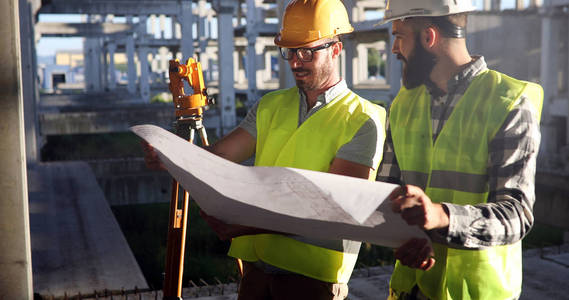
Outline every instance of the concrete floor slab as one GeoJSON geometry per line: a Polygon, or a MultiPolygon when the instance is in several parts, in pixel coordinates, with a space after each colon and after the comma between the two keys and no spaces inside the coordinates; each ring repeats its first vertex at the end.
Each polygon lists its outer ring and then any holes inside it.
{"type": "Polygon", "coordinates": [[[30,225],[32,249],[32,261],[34,292],[48,296],[74,295],[78,293],[87,294],[102,290],[141,289],[149,288],[132,253],[88,164],[83,162],[59,162],[57,163],[43,163],[32,166],[28,170],[30,225]]]}
{"type": "Polygon", "coordinates": [[[550,259],[551,261],[569,268],[569,253],[564,253],[563,254],[553,255],[549,255],[543,257],[546,259],[550,259]]]}

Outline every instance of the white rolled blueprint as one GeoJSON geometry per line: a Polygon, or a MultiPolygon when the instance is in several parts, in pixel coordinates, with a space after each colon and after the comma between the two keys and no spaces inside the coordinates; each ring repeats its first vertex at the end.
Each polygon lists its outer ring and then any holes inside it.
{"type": "Polygon", "coordinates": [[[230,224],[238,224],[315,238],[328,239],[345,239],[368,242],[379,245],[396,248],[412,237],[427,238],[426,234],[418,227],[407,225],[399,215],[392,212],[387,197],[397,186],[389,183],[376,182],[345,176],[292,168],[274,167],[253,167],[240,165],[219,157],[159,127],[152,125],[141,125],[130,128],[133,132],[145,140],[154,147],[168,171],[183,187],[206,213],[230,224]]]}

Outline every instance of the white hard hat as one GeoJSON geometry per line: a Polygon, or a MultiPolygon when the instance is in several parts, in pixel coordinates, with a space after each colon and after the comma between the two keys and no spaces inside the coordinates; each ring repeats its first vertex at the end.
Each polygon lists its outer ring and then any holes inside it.
{"type": "Polygon", "coordinates": [[[384,24],[393,20],[402,19],[409,17],[432,17],[449,15],[472,11],[476,9],[472,4],[472,0],[387,0],[386,8],[384,17],[379,24],[384,24]]]}

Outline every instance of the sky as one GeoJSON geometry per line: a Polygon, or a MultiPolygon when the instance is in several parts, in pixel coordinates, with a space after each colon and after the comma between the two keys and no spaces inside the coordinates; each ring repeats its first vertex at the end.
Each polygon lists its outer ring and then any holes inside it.
{"type": "MultiPolygon", "coordinates": [[[[53,56],[57,50],[81,50],[83,46],[83,38],[41,38],[36,47],[38,57],[39,56],[53,56]]],[[[39,14],[39,22],[59,22],[78,23],[82,22],[81,15],[59,14],[39,14]]],[[[502,0],[502,9],[514,8],[515,4],[515,0],[502,0]]],[[[375,13],[371,12],[366,14],[366,18],[375,19],[382,17],[382,12],[375,13]]],[[[167,20],[165,34],[168,39],[171,35],[171,23],[167,20]]],[[[483,0],[474,0],[473,2],[478,9],[481,9],[483,4],[483,0]]],[[[125,22],[124,18],[115,18],[115,22],[125,22]]],[[[528,5],[529,0],[525,0],[525,5],[528,5]]]]}

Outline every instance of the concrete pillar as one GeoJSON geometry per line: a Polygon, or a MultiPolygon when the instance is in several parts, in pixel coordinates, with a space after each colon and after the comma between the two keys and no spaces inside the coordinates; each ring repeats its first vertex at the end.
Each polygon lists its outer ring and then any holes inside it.
{"type": "Polygon", "coordinates": [[[175,15],[170,15],[171,21],[171,31],[172,39],[176,39],[180,37],[178,35],[177,37],[176,28],[177,24],[178,26],[177,16],[175,15]]]}
{"type": "MultiPolygon", "coordinates": [[[[264,63],[263,54],[265,51],[266,46],[264,42],[262,41],[258,41],[260,42],[257,42],[254,48],[255,52],[256,70],[256,74],[255,97],[257,97],[257,91],[264,81],[263,78],[264,72],[265,74],[264,67],[264,63]]],[[[267,77],[268,80],[271,77],[267,77]]],[[[253,103],[250,104],[254,104],[254,101],[253,103]]]]}
{"type": "Polygon", "coordinates": [[[392,28],[393,27],[389,26],[389,32],[388,36],[390,37],[388,57],[387,61],[388,67],[386,76],[386,80],[390,87],[390,94],[389,98],[390,103],[391,103],[399,91],[401,87],[402,65],[401,63],[391,51],[392,46],[394,41],[394,37],[392,34],[392,28]]]}
{"type": "Polygon", "coordinates": [[[498,12],[501,8],[501,0],[492,0],[491,9],[494,10],[498,10],[498,12]]]}
{"type": "Polygon", "coordinates": [[[246,27],[246,31],[245,35],[248,41],[247,48],[246,70],[248,85],[246,106],[251,107],[256,102],[257,94],[257,78],[256,74],[257,66],[256,44],[258,33],[256,28],[257,24],[256,12],[257,10],[255,0],[247,0],[246,27]]]}
{"type": "MultiPolygon", "coordinates": [[[[348,87],[353,88],[354,84],[354,68],[357,58],[356,49],[355,51],[356,42],[352,36],[348,35],[342,38],[344,56],[341,61],[342,61],[342,69],[341,67],[343,77],[348,87]]],[[[354,1],[350,0],[346,0],[344,4],[348,13],[349,20],[353,24],[357,19],[355,8],[354,1]]]]}
{"type": "MultiPolygon", "coordinates": [[[[127,75],[128,81],[127,86],[127,90],[130,94],[134,94],[136,91],[136,69],[134,57],[135,53],[134,52],[134,38],[133,34],[129,34],[126,38],[126,43],[127,65],[127,75]]],[[[132,25],[132,16],[128,15],[127,17],[127,23],[132,25]]]]}
{"type": "Polygon", "coordinates": [[[175,35],[177,39],[181,39],[182,38],[182,34],[181,25],[178,19],[178,17],[176,17],[177,21],[177,22],[174,27],[175,27],[175,35]]]}
{"type": "Polygon", "coordinates": [[[272,55],[271,51],[268,51],[266,47],[265,50],[263,54],[264,64],[264,69],[263,71],[264,73],[262,77],[263,78],[267,79],[265,80],[270,80],[272,77],[271,61],[272,55]]]}
{"type": "Polygon", "coordinates": [[[354,23],[355,22],[361,21],[365,19],[365,8],[364,6],[360,4],[361,5],[356,5],[353,10],[354,16],[353,14],[354,19],[354,23]]]}
{"type": "MultiPolygon", "coordinates": [[[[184,61],[194,55],[193,42],[192,29],[193,19],[192,6],[191,8],[192,2],[190,1],[180,1],[181,9],[180,17],[181,27],[181,50],[184,61]]],[[[225,29],[228,30],[233,27],[230,27],[225,29]]]]}
{"type": "Polygon", "coordinates": [[[138,47],[138,59],[140,63],[140,70],[139,89],[141,97],[144,102],[149,102],[150,98],[149,74],[149,70],[148,57],[149,49],[146,47],[138,47]]]}
{"type": "Polygon", "coordinates": [[[22,74],[19,25],[19,7],[18,0],[0,1],[0,71],[1,76],[0,103],[0,187],[2,194],[0,201],[0,240],[4,246],[0,252],[0,297],[4,299],[33,299],[30,232],[29,219],[26,162],[24,111],[24,98],[21,78],[22,74]]]}
{"type": "Polygon", "coordinates": [[[344,62],[343,67],[344,65],[344,78],[349,88],[353,88],[354,84],[356,84],[354,76],[355,73],[354,68],[357,72],[357,57],[356,44],[355,40],[351,37],[346,37],[342,40],[344,47],[344,51],[345,55],[344,62]]]}
{"type": "Polygon", "coordinates": [[[53,87],[51,70],[53,69],[49,67],[45,67],[42,71],[43,71],[43,81],[42,88],[48,93],[52,93],[54,92],[53,87]]]}
{"type": "Polygon", "coordinates": [[[530,7],[541,7],[543,3],[543,0],[530,0],[530,7]]]}
{"type": "MultiPolygon", "coordinates": [[[[212,68],[211,70],[207,70],[209,71],[205,74],[206,76],[208,81],[212,81],[214,80],[212,68]]],[[[214,64],[214,60],[208,55],[207,61],[209,66],[213,66],[214,64]]]]}
{"type": "Polygon", "coordinates": [[[108,54],[108,50],[105,46],[101,49],[102,69],[102,73],[101,71],[102,79],[102,90],[108,90],[109,82],[109,73],[108,54]]]}
{"type": "Polygon", "coordinates": [[[207,52],[205,51],[199,53],[199,61],[200,62],[202,66],[202,70],[204,81],[206,85],[207,88],[209,79],[208,81],[210,71],[209,56],[207,52]]]}
{"type": "Polygon", "coordinates": [[[368,49],[365,45],[361,44],[360,44],[356,46],[356,49],[358,58],[357,62],[356,78],[354,79],[356,83],[358,83],[364,80],[368,80],[367,62],[368,64],[368,49]]]}
{"type": "Polygon", "coordinates": [[[240,76],[239,77],[240,70],[239,65],[240,57],[241,59],[240,51],[237,50],[232,53],[234,63],[232,71],[233,71],[233,76],[235,80],[236,83],[242,83],[243,79],[245,79],[240,76]]]}
{"type": "Polygon", "coordinates": [[[110,90],[114,90],[116,89],[117,81],[116,74],[114,57],[116,49],[116,45],[113,41],[107,45],[107,48],[109,56],[109,67],[108,65],[109,73],[109,84],[108,86],[110,90]]]}
{"type": "Polygon", "coordinates": [[[218,55],[219,77],[219,91],[218,102],[221,112],[221,122],[222,134],[226,134],[235,127],[236,123],[235,106],[235,95],[233,69],[235,63],[233,57],[234,47],[233,16],[236,6],[236,2],[231,0],[216,0],[213,2],[218,18],[218,55]]]}
{"type": "Polygon", "coordinates": [[[483,0],[483,10],[486,11],[492,10],[492,0],[483,0]]]}
{"type": "Polygon", "coordinates": [[[86,38],[84,44],[84,51],[86,52],[85,59],[85,68],[86,88],[88,92],[94,92],[101,91],[103,86],[102,77],[102,57],[101,44],[99,38],[86,38]]]}
{"type": "MultiPolygon", "coordinates": [[[[101,48],[102,48],[100,38],[85,38],[84,47],[85,70],[85,74],[86,88],[87,92],[97,92],[102,90],[103,84],[102,62],[103,58],[101,48]]],[[[100,16],[88,15],[87,20],[88,23],[100,23],[100,16]]]]}
{"type": "Polygon", "coordinates": [[[153,73],[159,72],[159,67],[157,55],[157,51],[155,50],[150,50],[149,53],[151,57],[150,60],[150,72],[153,73]]]}
{"type": "Polygon", "coordinates": [[[158,68],[161,75],[161,78],[166,78],[166,74],[168,73],[169,65],[169,55],[170,51],[166,47],[162,47],[158,49],[159,63],[159,68],[158,68]]]}
{"type": "Polygon", "coordinates": [[[204,0],[199,0],[198,3],[198,15],[199,13],[198,22],[198,31],[199,43],[200,53],[205,53],[206,51],[207,44],[208,38],[206,26],[207,10],[206,5],[206,1],[204,0]]]}
{"type": "MultiPolygon", "coordinates": [[[[137,48],[138,66],[139,70],[138,71],[139,76],[138,85],[138,90],[141,98],[143,102],[149,101],[150,94],[150,90],[148,82],[149,72],[148,58],[147,58],[149,49],[145,47],[140,46],[137,48]]],[[[147,25],[147,15],[139,15],[139,24],[137,28],[137,43],[141,44],[145,42],[146,40],[148,30],[147,25]]]]}
{"type": "Polygon", "coordinates": [[[153,14],[149,16],[149,21],[148,19],[149,24],[148,26],[149,30],[149,34],[153,37],[157,36],[156,35],[156,27],[155,29],[156,21],[156,16],[153,14]]]}
{"type": "Polygon", "coordinates": [[[164,39],[165,34],[165,30],[166,16],[162,14],[160,15],[159,16],[159,29],[160,39],[164,39]]]}
{"type": "Polygon", "coordinates": [[[139,40],[144,40],[148,32],[147,25],[147,16],[145,15],[139,15],[139,21],[137,29],[138,37],[139,40]]]}
{"type": "MultiPolygon", "coordinates": [[[[565,112],[566,120],[566,137],[565,142],[566,140],[566,145],[564,146],[569,146],[569,110],[565,112]]],[[[566,83],[565,81],[566,86],[565,89],[567,90],[568,96],[567,98],[569,98],[569,60],[565,69],[565,73],[566,83]]],[[[566,43],[569,44],[569,31],[567,31],[566,39],[566,43]]],[[[566,47],[567,51],[566,54],[569,59],[569,47],[566,47]]],[[[566,19],[567,24],[569,24],[569,18],[566,19]]],[[[566,234],[569,236],[569,230],[566,234]]],[[[569,99],[564,100],[569,102],[569,99]]]]}
{"type": "MultiPolygon", "coordinates": [[[[288,88],[293,87],[296,83],[294,79],[293,75],[290,69],[290,66],[287,61],[283,60],[279,52],[279,88],[283,89],[284,88],[288,88]]],[[[284,0],[282,1],[277,1],[277,13],[279,20],[279,32],[282,25],[282,18],[286,7],[291,0],[284,0]]]]}
{"type": "Polygon", "coordinates": [[[523,0],[516,0],[516,4],[515,6],[516,10],[522,10],[526,7],[523,6],[525,6],[524,2],[526,1],[523,0]]]}
{"type": "Polygon", "coordinates": [[[542,40],[541,63],[540,76],[541,80],[541,84],[544,90],[544,100],[541,119],[541,123],[542,139],[540,149],[542,159],[545,153],[555,152],[557,147],[556,134],[555,130],[551,121],[551,114],[549,110],[550,105],[557,92],[558,49],[559,41],[560,22],[550,16],[544,16],[542,20],[542,31],[541,36],[542,40]]]}
{"type": "Polygon", "coordinates": [[[206,26],[205,26],[208,33],[207,36],[211,38],[213,34],[212,35],[213,29],[213,23],[212,25],[213,15],[210,13],[209,12],[206,21],[206,26]]]}
{"type": "Polygon", "coordinates": [[[28,163],[36,163],[39,159],[39,151],[41,147],[41,143],[39,139],[39,127],[37,119],[37,105],[39,97],[36,54],[35,53],[35,44],[34,20],[31,6],[28,1],[22,1],[19,6],[20,20],[21,55],[22,65],[22,87],[24,106],[24,110],[26,154],[26,159],[28,163]]]}

